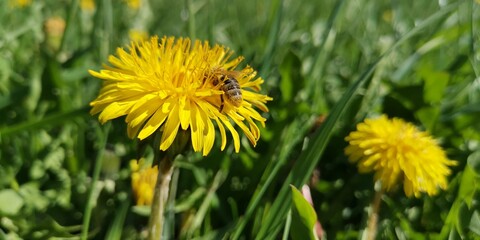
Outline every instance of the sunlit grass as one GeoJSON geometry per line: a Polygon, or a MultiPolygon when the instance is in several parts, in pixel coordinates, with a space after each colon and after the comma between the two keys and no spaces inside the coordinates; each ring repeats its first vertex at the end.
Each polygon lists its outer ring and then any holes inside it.
{"type": "Polygon", "coordinates": [[[291,183],[299,189],[306,183],[310,187],[314,209],[326,237],[330,239],[361,239],[367,226],[368,211],[375,194],[373,175],[358,173],[355,165],[350,164],[343,150],[347,145],[344,139],[365,118],[383,114],[404,119],[433,136],[451,159],[459,162],[452,170],[447,189],[435,196],[421,195],[418,199],[405,197],[401,184],[381,198],[377,232],[379,239],[479,238],[480,234],[480,219],[477,205],[480,175],[480,112],[479,65],[480,5],[475,1],[300,1],[221,1],[217,0],[161,1],[139,1],[139,8],[129,5],[136,1],[96,0],[93,8],[81,8],[83,1],[31,1],[21,7],[13,7],[9,1],[0,1],[0,223],[0,239],[45,239],[50,237],[78,239],[82,234],[92,239],[143,239],[148,221],[149,209],[135,206],[131,185],[129,160],[142,157],[153,158],[153,150],[129,139],[125,132],[125,119],[120,118],[103,127],[89,113],[89,104],[97,95],[102,83],[88,74],[88,70],[98,71],[117,47],[127,48],[131,40],[140,41],[149,35],[187,37],[224,45],[235,51],[235,56],[245,56],[245,62],[252,66],[265,81],[262,92],[275,100],[268,103],[269,112],[261,115],[267,119],[256,147],[252,147],[246,137],[240,138],[241,150],[237,155],[230,135],[225,150],[220,152],[220,142],[216,142],[207,158],[194,153],[176,158],[166,219],[167,236],[183,239],[277,239],[295,230],[290,228],[291,183]]]}

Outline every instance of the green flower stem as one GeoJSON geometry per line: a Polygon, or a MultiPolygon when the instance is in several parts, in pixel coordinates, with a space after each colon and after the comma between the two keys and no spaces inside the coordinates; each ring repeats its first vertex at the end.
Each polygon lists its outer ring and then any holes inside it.
{"type": "Polygon", "coordinates": [[[154,198],[152,204],[151,212],[148,229],[149,233],[148,239],[153,240],[158,240],[162,239],[163,228],[164,222],[164,216],[170,187],[169,187],[173,171],[173,164],[172,160],[166,157],[160,161],[159,166],[159,171],[157,180],[155,188],[154,198]]]}
{"type": "Polygon", "coordinates": [[[382,188],[381,190],[377,191],[375,191],[375,195],[373,200],[372,202],[371,209],[368,220],[367,224],[366,237],[367,240],[373,240],[375,239],[377,234],[378,220],[379,210],[380,212],[381,199],[384,192],[382,188]]]}

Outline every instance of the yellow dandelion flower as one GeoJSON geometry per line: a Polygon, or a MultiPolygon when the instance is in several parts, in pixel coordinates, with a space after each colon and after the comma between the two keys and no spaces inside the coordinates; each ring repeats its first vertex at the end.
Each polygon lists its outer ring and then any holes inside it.
{"type": "Polygon", "coordinates": [[[138,137],[141,141],[159,130],[162,132],[159,149],[164,151],[170,147],[180,129],[190,132],[191,141],[194,151],[207,155],[213,146],[215,135],[214,121],[218,128],[222,138],[221,151],[226,147],[226,128],[232,134],[235,152],[239,152],[240,138],[231,121],[239,127],[255,147],[260,135],[257,121],[263,126],[266,120],[254,108],[254,106],[265,112],[269,110],[265,105],[271,98],[258,92],[264,80],[260,78],[255,78],[256,72],[249,66],[235,72],[235,79],[229,75],[244,58],[240,57],[230,60],[232,52],[222,46],[216,45],[212,47],[206,42],[195,41],[192,47],[190,39],[162,38],[159,44],[158,37],[152,37],[148,42],[132,42],[128,51],[118,47],[117,56],[110,56],[109,61],[114,67],[106,66],[100,72],[90,71],[93,76],[104,80],[104,84],[98,97],[90,103],[92,114],[100,113],[99,119],[102,123],[115,118],[126,115],[127,133],[130,138],[138,137]],[[227,81],[238,83],[232,89],[225,89],[227,81]]]}
{"type": "Polygon", "coordinates": [[[359,172],[368,172],[375,171],[375,179],[380,180],[382,184],[382,188],[388,191],[392,189],[396,186],[398,181],[403,181],[405,194],[409,197],[414,196],[419,197],[422,192],[426,192],[429,196],[437,194],[438,188],[446,189],[448,184],[447,177],[451,173],[449,166],[456,165],[456,162],[448,159],[444,151],[428,133],[420,131],[412,124],[397,118],[389,119],[384,115],[376,119],[367,119],[363,122],[357,125],[357,130],[349,134],[345,139],[350,144],[345,149],[345,153],[353,164],[357,161],[359,172]]]}
{"type": "Polygon", "coordinates": [[[80,8],[85,11],[92,11],[94,10],[96,6],[95,5],[95,1],[93,0],[81,0],[80,3],[80,8]]]}
{"type": "Polygon", "coordinates": [[[51,17],[46,20],[44,24],[44,30],[46,37],[46,42],[48,47],[52,50],[57,51],[60,47],[64,32],[65,28],[65,21],[63,18],[59,17],[51,17]]]}
{"type": "Polygon", "coordinates": [[[127,2],[128,7],[131,9],[135,10],[139,9],[141,4],[142,4],[142,1],[140,0],[126,0],[127,2]]]}
{"type": "Polygon", "coordinates": [[[152,167],[147,167],[145,163],[145,159],[141,158],[138,162],[135,160],[130,160],[130,167],[132,172],[131,177],[132,190],[136,201],[136,205],[151,205],[153,199],[154,193],[154,189],[156,182],[158,174],[158,166],[152,167]]]}
{"type": "Polygon", "coordinates": [[[149,36],[148,38],[149,34],[146,31],[134,29],[130,29],[132,30],[129,30],[129,37],[131,42],[142,42],[148,40],[149,36]]]}
{"type": "Polygon", "coordinates": [[[22,8],[28,6],[31,4],[31,0],[10,0],[10,6],[13,8],[17,8],[15,7],[22,8]]]}

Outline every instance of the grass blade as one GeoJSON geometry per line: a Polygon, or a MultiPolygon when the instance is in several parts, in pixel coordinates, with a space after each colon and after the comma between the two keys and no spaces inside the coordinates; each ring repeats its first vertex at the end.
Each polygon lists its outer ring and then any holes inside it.
{"type": "Polygon", "coordinates": [[[127,197],[127,198],[123,199],[123,201],[119,208],[116,212],[116,215],[111,226],[110,226],[109,230],[106,235],[105,239],[108,240],[118,240],[122,239],[122,232],[125,221],[128,211],[130,207],[130,203],[131,199],[127,197]]]}
{"type": "Polygon", "coordinates": [[[256,239],[261,239],[274,238],[280,229],[291,204],[289,192],[289,184],[299,187],[305,183],[309,179],[310,175],[314,168],[318,163],[322,155],[324,150],[327,145],[334,130],[335,124],[348,107],[357,92],[371,76],[379,62],[386,56],[407,40],[440,19],[457,7],[459,3],[455,3],[441,9],[397,41],[393,46],[368,67],[366,71],[352,84],[339,101],[333,108],[326,120],[317,131],[310,144],[299,158],[297,162],[292,169],[283,186],[273,204],[268,215],[257,236],[256,239]]]}
{"type": "Polygon", "coordinates": [[[37,120],[20,123],[12,126],[8,126],[0,129],[0,136],[5,136],[17,133],[22,131],[35,130],[49,126],[61,124],[69,121],[74,118],[88,115],[88,109],[91,107],[82,107],[84,108],[77,109],[63,113],[56,113],[41,119],[37,120]]]}
{"type": "Polygon", "coordinates": [[[281,190],[272,207],[265,223],[262,227],[256,239],[265,239],[269,236],[273,236],[280,230],[280,226],[290,207],[291,202],[289,198],[289,184],[299,187],[305,183],[310,177],[311,173],[318,162],[334,130],[335,124],[343,113],[348,107],[351,101],[354,97],[357,91],[366,81],[372,74],[376,66],[380,59],[379,59],[368,68],[353,85],[352,85],[335,106],[326,120],[315,134],[311,143],[299,158],[286,180],[281,190]]]}
{"type": "Polygon", "coordinates": [[[100,130],[98,130],[98,136],[101,136],[100,142],[98,148],[98,152],[95,163],[93,172],[92,181],[92,186],[89,192],[87,202],[84,213],[82,228],[81,235],[81,240],[86,240],[88,237],[88,233],[91,217],[91,213],[94,207],[99,193],[97,189],[97,183],[100,176],[103,160],[103,156],[106,146],[108,138],[108,132],[109,134],[111,124],[109,123],[105,125],[103,132],[100,130]]]}
{"type": "Polygon", "coordinates": [[[273,183],[282,167],[285,163],[291,151],[302,139],[303,133],[307,131],[309,125],[301,120],[297,120],[286,126],[281,138],[282,140],[277,143],[276,153],[273,157],[272,160],[266,168],[265,172],[262,177],[260,185],[257,189],[252,198],[243,217],[238,221],[234,228],[231,239],[239,239],[247,223],[250,219],[259,205],[260,201],[266,192],[269,186],[273,183]]]}
{"type": "MultiPolygon", "coordinates": [[[[289,126],[285,128],[282,139],[288,139],[288,143],[284,144],[279,141],[279,153],[274,157],[275,161],[272,160],[266,169],[261,182],[262,182],[254,195],[248,206],[244,217],[239,220],[235,227],[235,231],[232,236],[232,239],[238,239],[240,236],[247,222],[251,217],[256,209],[261,199],[264,195],[268,188],[275,179],[278,173],[288,157],[288,154],[295,145],[302,140],[302,137],[306,131],[308,131],[310,125],[300,118],[293,121],[289,126]]],[[[317,65],[318,60],[327,40],[339,11],[344,1],[339,1],[336,5],[329,18],[328,23],[328,27],[325,29],[324,36],[321,40],[321,44],[319,49],[316,54],[315,60],[315,65],[317,65]]],[[[279,5],[277,10],[274,24],[272,26],[269,37],[269,47],[272,43],[272,47],[276,42],[276,37],[279,31],[283,1],[279,5]]],[[[269,69],[269,59],[271,58],[271,54],[268,50],[267,46],[267,51],[265,55],[265,59],[262,71],[264,75],[269,69]]],[[[310,74],[311,76],[314,68],[310,69],[310,74]]]]}
{"type": "Polygon", "coordinates": [[[263,66],[260,75],[265,77],[270,70],[270,67],[272,60],[273,53],[278,40],[281,22],[282,17],[283,5],[283,0],[279,0],[274,3],[276,6],[277,4],[277,8],[275,12],[275,16],[274,21],[271,25],[266,48],[264,56],[264,60],[262,66],[263,66]]]}

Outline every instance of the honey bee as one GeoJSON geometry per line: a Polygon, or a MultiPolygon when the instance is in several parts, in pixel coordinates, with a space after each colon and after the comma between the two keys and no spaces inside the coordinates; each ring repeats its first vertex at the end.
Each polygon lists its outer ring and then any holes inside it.
{"type": "Polygon", "coordinates": [[[220,89],[225,93],[221,95],[220,94],[221,104],[219,108],[220,113],[223,110],[225,101],[224,98],[230,103],[236,107],[240,107],[243,100],[241,89],[240,85],[237,79],[241,72],[234,71],[216,70],[216,78],[214,78],[213,83],[217,87],[220,83],[220,89]]]}

